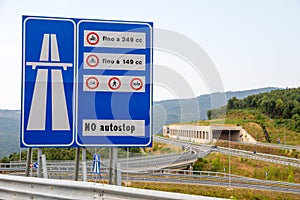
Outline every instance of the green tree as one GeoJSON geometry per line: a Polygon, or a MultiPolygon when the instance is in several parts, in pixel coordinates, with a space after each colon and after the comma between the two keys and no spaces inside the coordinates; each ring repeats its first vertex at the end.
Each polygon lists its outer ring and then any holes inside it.
{"type": "Polygon", "coordinates": [[[203,169],[203,165],[205,160],[202,158],[198,158],[197,160],[193,165],[193,171],[202,171],[203,169]]]}
{"type": "Polygon", "coordinates": [[[275,102],[275,108],[277,113],[277,117],[281,117],[282,115],[282,113],[284,109],[284,103],[281,99],[277,99],[275,102]]]}
{"type": "Polygon", "coordinates": [[[212,162],[211,168],[211,171],[219,171],[221,168],[220,158],[219,154],[216,158],[216,160],[215,158],[212,162]]]}
{"type": "Polygon", "coordinates": [[[227,105],[227,109],[230,110],[232,109],[236,109],[235,105],[236,107],[236,102],[239,100],[235,97],[233,97],[229,99],[227,105]]]}
{"type": "Polygon", "coordinates": [[[212,110],[208,110],[207,112],[207,116],[210,121],[212,118],[212,110]]]}

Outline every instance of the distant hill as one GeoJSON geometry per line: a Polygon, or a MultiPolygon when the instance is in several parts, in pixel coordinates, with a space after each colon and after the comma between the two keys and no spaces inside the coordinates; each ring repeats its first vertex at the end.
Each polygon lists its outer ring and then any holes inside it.
{"type": "Polygon", "coordinates": [[[14,110],[0,110],[0,159],[4,156],[8,156],[10,154],[14,152],[18,152],[19,150],[19,140],[20,120],[20,111],[14,110]]]}
{"type": "Polygon", "coordinates": [[[267,87],[263,88],[241,91],[231,91],[223,93],[215,93],[211,94],[201,95],[199,97],[190,99],[170,100],[155,102],[154,105],[155,109],[154,110],[154,132],[159,132],[163,124],[168,124],[180,122],[185,122],[202,120],[207,119],[207,111],[214,108],[214,109],[218,108],[227,104],[228,99],[235,97],[239,99],[242,99],[250,95],[262,93],[280,89],[275,87],[267,87]],[[212,99],[214,100],[212,104],[212,99]]]}
{"type": "MultiPolygon", "coordinates": [[[[279,88],[269,87],[267,88],[263,88],[251,90],[232,92],[226,92],[225,95],[221,93],[217,93],[204,95],[192,99],[170,100],[154,102],[154,124],[153,122],[154,129],[154,133],[160,132],[163,125],[171,123],[193,121],[207,119],[206,112],[207,114],[207,110],[211,109],[211,99],[214,99],[214,108],[220,107],[226,104],[227,100],[235,96],[236,97],[241,99],[253,94],[268,92],[279,88]],[[197,109],[198,105],[201,106],[197,109]],[[225,97],[225,99],[220,99],[225,97]]],[[[7,156],[14,152],[19,152],[20,119],[20,111],[14,110],[0,110],[0,158],[7,156]]]]}

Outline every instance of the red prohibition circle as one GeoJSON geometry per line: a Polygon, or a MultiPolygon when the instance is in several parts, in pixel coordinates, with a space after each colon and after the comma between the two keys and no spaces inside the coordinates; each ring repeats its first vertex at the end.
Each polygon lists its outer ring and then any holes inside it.
{"type": "Polygon", "coordinates": [[[91,54],[87,56],[86,61],[86,62],[89,67],[95,67],[99,64],[99,60],[98,56],[95,55],[95,54],[91,54]],[[90,58],[95,58],[96,62],[97,63],[93,64],[89,63],[90,58]]]}
{"type": "Polygon", "coordinates": [[[120,88],[121,84],[121,83],[120,79],[116,77],[113,77],[109,79],[108,84],[109,88],[112,90],[116,90],[120,88]],[[120,84],[115,87],[111,86],[111,82],[114,81],[116,81],[120,84]]]}
{"type": "Polygon", "coordinates": [[[88,44],[92,45],[96,45],[99,41],[99,35],[95,32],[91,32],[87,34],[86,39],[88,43],[88,44]],[[94,42],[91,42],[89,39],[90,35],[95,35],[96,38],[94,42]]]}
{"type": "Polygon", "coordinates": [[[99,86],[99,82],[97,78],[95,77],[90,77],[86,80],[86,84],[87,88],[92,89],[92,90],[97,88],[99,86]],[[89,83],[90,80],[94,80],[96,84],[94,86],[90,86],[89,83]]]}
{"type": "Polygon", "coordinates": [[[130,83],[130,85],[132,89],[138,91],[136,90],[140,90],[143,86],[143,83],[141,79],[139,78],[133,78],[130,83]],[[138,81],[142,84],[140,86],[136,88],[136,87],[133,86],[134,82],[134,81],[138,81]]]}

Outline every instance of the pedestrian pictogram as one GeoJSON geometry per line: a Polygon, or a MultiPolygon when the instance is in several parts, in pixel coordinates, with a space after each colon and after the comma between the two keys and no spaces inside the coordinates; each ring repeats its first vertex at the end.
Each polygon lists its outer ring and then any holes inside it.
{"type": "Polygon", "coordinates": [[[98,44],[99,40],[99,35],[95,32],[90,32],[89,34],[88,32],[86,39],[88,43],[88,44],[93,45],[94,45],[98,44]]]}
{"type": "Polygon", "coordinates": [[[116,77],[112,77],[110,80],[109,78],[108,85],[111,90],[116,90],[120,88],[121,84],[121,83],[120,79],[116,77]]]}
{"type": "Polygon", "coordinates": [[[99,85],[99,82],[97,78],[95,77],[89,77],[88,79],[87,77],[86,84],[87,88],[92,90],[96,89],[99,85]]]}
{"type": "Polygon", "coordinates": [[[95,67],[99,64],[99,60],[98,56],[94,54],[91,54],[87,56],[86,61],[86,62],[89,67],[95,67]]]}
{"type": "Polygon", "coordinates": [[[130,85],[132,89],[137,91],[141,89],[143,86],[143,81],[139,78],[133,78],[130,83],[130,85]]]}

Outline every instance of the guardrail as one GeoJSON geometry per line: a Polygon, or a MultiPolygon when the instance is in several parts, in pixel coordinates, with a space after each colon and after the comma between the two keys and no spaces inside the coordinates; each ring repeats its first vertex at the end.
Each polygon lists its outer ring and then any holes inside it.
{"type": "Polygon", "coordinates": [[[215,147],[210,145],[204,144],[196,144],[186,141],[172,139],[157,137],[158,136],[154,137],[155,140],[165,142],[170,144],[174,144],[191,147],[191,148],[196,150],[198,149],[202,151],[206,148],[208,153],[212,151],[218,152],[229,155],[239,156],[246,157],[252,159],[264,161],[278,164],[289,165],[296,167],[300,167],[300,161],[299,159],[282,156],[279,156],[270,154],[260,153],[256,153],[248,151],[229,148],[223,147],[215,147]]]}
{"type": "MultiPolygon", "coordinates": [[[[202,171],[180,170],[165,169],[157,171],[131,172],[122,172],[122,180],[128,182],[132,181],[147,182],[164,182],[171,183],[198,184],[202,184],[216,186],[235,187],[240,188],[259,189],[282,192],[287,192],[300,194],[300,183],[293,183],[258,179],[245,177],[221,172],[202,171]]],[[[49,178],[56,179],[70,180],[74,179],[74,174],[70,172],[71,173],[59,173],[53,172],[49,174],[49,178]]],[[[88,174],[88,180],[92,181],[101,180],[106,180],[108,176],[108,169],[101,169],[101,174],[88,174]]]]}
{"type": "Polygon", "coordinates": [[[295,167],[300,167],[300,160],[298,159],[281,156],[274,155],[262,153],[255,153],[248,151],[233,149],[222,147],[216,147],[218,148],[214,148],[213,151],[223,153],[223,154],[246,157],[252,159],[264,161],[273,163],[285,165],[289,165],[295,167]]]}
{"type": "Polygon", "coordinates": [[[78,199],[109,200],[124,199],[139,200],[137,199],[154,200],[160,199],[163,200],[171,199],[182,200],[194,200],[199,199],[210,200],[218,198],[199,196],[182,194],[149,190],[132,188],[110,185],[100,184],[96,183],[61,180],[45,179],[28,177],[24,177],[8,175],[0,175],[0,193],[1,199],[68,199],[73,200],[78,199]]]}
{"type": "MultiPolygon", "coordinates": [[[[177,146],[181,146],[187,148],[193,147],[193,146],[192,142],[183,140],[179,140],[167,138],[165,138],[158,136],[154,136],[154,140],[160,142],[166,143],[177,146]]],[[[210,145],[203,145],[201,146],[196,146],[198,147],[194,149],[192,149],[197,151],[199,157],[204,157],[209,154],[212,148],[210,145]]]]}
{"type": "Polygon", "coordinates": [[[266,180],[262,180],[235,175],[226,173],[219,172],[201,171],[177,170],[164,170],[160,172],[126,173],[122,173],[122,180],[143,181],[160,182],[177,183],[198,184],[202,184],[218,186],[234,187],[255,189],[259,189],[275,191],[288,192],[300,194],[300,183],[294,183],[275,181],[266,180]]]}
{"type": "MultiPolygon", "coordinates": [[[[176,183],[197,184],[202,184],[215,186],[236,187],[240,188],[261,189],[274,191],[289,192],[296,193],[300,194],[300,183],[293,183],[258,179],[245,177],[221,172],[201,171],[182,170],[162,169],[159,170],[151,170],[139,172],[121,172],[122,176],[122,180],[131,181],[137,181],[160,182],[176,183]]],[[[54,170],[51,172],[49,172],[49,178],[53,179],[74,180],[74,171],[66,171],[54,170]]],[[[87,174],[88,180],[106,180],[108,176],[108,168],[101,167],[100,174],[87,174]]],[[[81,175],[79,175],[79,180],[81,180],[81,175]]],[[[34,173],[33,176],[37,176],[34,173]]]]}
{"type": "MultiPolygon", "coordinates": [[[[296,146],[283,144],[270,143],[266,143],[258,142],[254,143],[239,141],[231,141],[231,143],[246,145],[259,146],[275,148],[279,149],[283,149],[296,150],[300,151],[300,146],[296,146]]],[[[228,140],[224,140],[218,139],[218,141],[221,141],[228,142],[228,140]]]]}
{"type": "MultiPolygon", "coordinates": [[[[183,152],[185,153],[177,154],[174,153],[172,154],[159,155],[151,156],[135,157],[127,159],[126,158],[122,159],[118,159],[116,162],[120,163],[121,167],[124,171],[140,171],[165,168],[171,167],[182,166],[186,166],[197,160],[198,156],[189,152],[183,152]]],[[[49,172],[57,170],[74,171],[75,169],[75,161],[63,161],[59,162],[55,161],[47,161],[47,169],[49,172]]],[[[9,163],[0,163],[0,172],[20,172],[25,171],[26,163],[24,162],[20,163],[13,162],[9,163]]],[[[100,162],[103,167],[108,167],[108,160],[104,160],[100,162]]],[[[87,166],[88,170],[92,168],[93,161],[87,161],[87,166]]]]}

